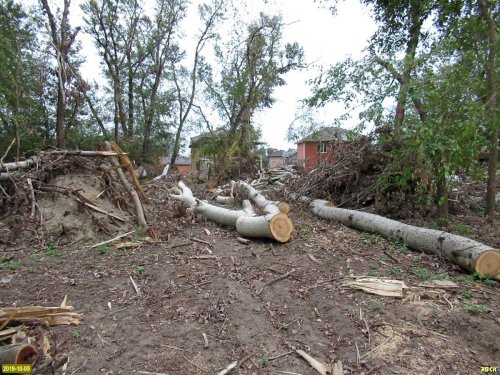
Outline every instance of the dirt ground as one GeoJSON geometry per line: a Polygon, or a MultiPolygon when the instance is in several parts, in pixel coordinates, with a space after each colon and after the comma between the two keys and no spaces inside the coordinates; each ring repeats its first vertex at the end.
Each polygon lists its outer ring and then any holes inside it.
{"type": "MultiPolygon", "coordinates": [[[[239,365],[230,374],[317,374],[294,350],[302,349],[321,362],[332,364],[341,360],[346,374],[481,374],[481,367],[500,367],[500,296],[498,283],[467,274],[441,259],[409,250],[400,244],[313,217],[305,206],[293,205],[290,215],[295,227],[292,240],[285,244],[254,240],[249,246],[237,243],[237,232],[198,218],[194,219],[179,212],[171,212],[163,217],[157,213],[153,221],[160,240],[136,248],[116,249],[109,245],[89,248],[99,240],[34,246],[19,241],[0,248],[0,306],[59,305],[66,294],[75,311],[83,314],[83,323],[77,326],[35,327],[29,329],[48,334],[57,350],[70,356],[66,374],[215,374],[236,360],[239,365]],[[382,297],[342,287],[343,282],[362,275],[388,277],[405,281],[408,286],[404,298],[382,297]],[[420,283],[443,279],[454,281],[458,288],[444,290],[421,287],[420,283]],[[130,277],[138,284],[140,296],[134,291],[130,277]]],[[[158,185],[147,209],[150,220],[157,208],[165,204],[166,186],[158,185]]],[[[498,235],[489,238],[491,245],[497,245],[498,235]]],[[[140,234],[133,240],[143,240],[140,234]]]]}

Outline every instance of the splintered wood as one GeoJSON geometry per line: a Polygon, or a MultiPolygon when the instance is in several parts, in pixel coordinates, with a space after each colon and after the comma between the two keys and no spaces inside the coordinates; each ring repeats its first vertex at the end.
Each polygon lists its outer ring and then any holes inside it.
{"type": "Polygon", "coordinates": [[[373,294],[384,296],[403,298],[403,289],[408,288],[403,281],[387,279],[375,278],[361,278],[354,281],[349,281],[342,284],[342,287],[362,290],[368,293],[373,294]]]}
{"type": "Polygon", "coordinates": [[[37,321],[51,326],[62,325],[68,325],[73,324],[77,325],[81,323],[81,314],[72,312],[73,306],[50,307],[34,306],[25,306],[27,307],[0,308],[0,327],[4,327],[11,321],[37,321]]]}

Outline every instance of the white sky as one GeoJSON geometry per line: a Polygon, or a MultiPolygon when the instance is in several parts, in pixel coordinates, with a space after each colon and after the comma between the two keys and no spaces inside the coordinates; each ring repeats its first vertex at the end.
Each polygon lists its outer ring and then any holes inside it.
{"type": "MultiPolygon", "coordinates": [[[[262,11],[272,15],[282,14],[285,27],[283,37],[284,42],[298,42],[304,49],[306,63],[311,65],[305,70],[289,72],[284,78],[288,84],[277,88],[274,95],[276,101],[272,108],[255,114],[254,123],[262,129],[263,139],[270,147],[285,149],[296,146],[286,140],[288,127],[295,118],[297,109],[300,105],[299,101],[311,93],[306,81],[317,76],[320,66],[327,67],[343,60],[348,56],[359,57],[369,38],[375,30],[375,25],[369,15],[368,10],[356,0],[349,0],[340,2],[337,15],[333,16],[327,8],[311,0],[241,0],[237,3],[246,10],[250,17],[262,11]]],[[[89,82],[99,78],[100,74],[99,61],[90,37],[81,33],[80,36],[88,61],[82,69],[82,74],[89,82]]],[[[328,124],[345,112],[341,104],[333,104],[317,110],[317,118],[326,124],[328,124]]],[[[71,26],[83,26],[83,15],[79,7],[81,0],[73,0],[71,7],[71,26]]],[[[194,0],[185,24],[196,25],[196,4],[202,0],[194,0]]],[[[193,35],[186,35],[184,48],[189,51],[193,49],[189,42],[195,35],[197,28],[191,27],[184,31],[193,35]]],[[[355,127],[355,119],[341,126],[347,128],[355,127]]],[[[63,2],[58,0],[53,3],[63,2]]]]}

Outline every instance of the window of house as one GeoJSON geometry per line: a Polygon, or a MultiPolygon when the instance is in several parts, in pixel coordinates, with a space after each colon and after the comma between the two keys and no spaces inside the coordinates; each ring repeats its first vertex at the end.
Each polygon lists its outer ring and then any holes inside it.
{"type": "Polygon", "coordinates": [[[326,153],[326,148],[327,144],[325,143],[318,143],[318,153],[326,153]]]}

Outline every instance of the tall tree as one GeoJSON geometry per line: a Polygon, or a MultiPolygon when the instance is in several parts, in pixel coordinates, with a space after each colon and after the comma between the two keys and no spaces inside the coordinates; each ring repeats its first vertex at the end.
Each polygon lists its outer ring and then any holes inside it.
{"type": "Polygon", "coordinates": [[[144,60],[146,56],[145,49],[140,47],[139,37],[141,24],[144,16],[142,8],[137,0],[88,0],[81,5],[86,15],[85,21],[87,25],[86,32],[90,34],[106,66],[106,76],[109,78],[113,93],[114,119],[114,129],[115,140],[119,139],[120,130],[125,138],[134,138],[134,84],[138,67],[144,60]]]}
{"type": "Polygon", "coordinates": [[[56,116],[56,143],[58,148],[66,149],[65,122],[66,100],[66,95],[67,85],[71,75],[73,74],[70,65],[70,53],[75,41],[80,28],[72,30],[70,26],[68,17],[70,8],[70,0],[64,0],[63,9],[59,24],[49,6],[48,0],[40,0],[47,17],[51,43],[54,50],[57,62],[57,72],[58,82],[56,116]]]}
{"type": "Polygon", "coordinates": [[[302,67],[303,51],[298,43],[282,43],[283,23],[281,17],[260,14],[259,18],[248,25],[246,35],[243,40],[239,39],[234,40],[232,46],[223,50],[219,45],[216,49],[216,55],[222,69],[221,76],[218,82],[209,77],[205,80],[209,94],[214,104],[228,125],[228,135],[224,152],[228,155],[236,148],[242,156],[247,156],[252,147],[251,143],[253,131],[252,118],[255,112],[260,109],[271,107],[275,100],[273,96],[274,89],[278,86],[285,84],[284,75],[291,70],[302,67]]]}
{"type": "Polygon", "coordinates": [[[215,0],[210,4],[204,4],[199,6],[199,12],[200,16],[203,21],[203,25],[195,48],[191,71],[188,73],[185,68],[176,66],[176,60],[172,60],[171,66],[172,78],[175,88],[177,100],[177,107],[178,121],[176,134],[170,164],[175,166],[175,161],[179,153],[182,133],[193,105],[197,91],[198,82],[200,79],[199,75],[204,76],[205,72],[203,69],[204,62],[201,53],[208,41],[216,36],[214,29],[217,23],[222,17],[224,13],[223,4],[223,0],[215,0]],[[183,86],[182,81],[190,82],[190,87],[186,90],[183,86]],[[200,64],[202,69],[200,70],[200,64]]]}
{"type": "Polygon", "coordinates": [[[496,199],[496,182],[499,140],[499,125],[497,121],[497,98],[498,94],[497,89],[497,32],[500,9],[498,2],[485,0],[478,0],[478,12],[484,23],[487,35],[487,53],[485,57],[486,83],[486,107],[488,112],[489,122],[488,131],[489,129],[489,148],[488,171],[487,183],[486,206],[485,213],[492,222],[494,218],[496,199]]]}
{"type": "Polygon", "coordinates": [[[141,156],[141,160],[146,160],[150,150],[151,138],[153,131],[153,124],[158,111],[158,102],[161,86],[166,77],[165,69],[169,67],[171,61],[179,60],[182,55],[177,44],[176,38],[180,21],[185,17],[186,11],[185,2],[181,0],[156,0],[155,13],[147,28],[146,33],[147,57],[144,62],[143,66],[141,82],[139,86],[139,90],[142,107],[144,112],[143,127],[143,136],[141,156]]]}

